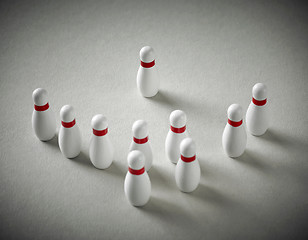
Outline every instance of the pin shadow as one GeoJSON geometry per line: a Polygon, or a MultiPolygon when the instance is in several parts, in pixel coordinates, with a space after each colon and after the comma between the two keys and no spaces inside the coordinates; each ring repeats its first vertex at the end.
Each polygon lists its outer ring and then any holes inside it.
{"type": "Polygon", "coordinates": [[[159,169],[157,165],[153,165],[148,174],[151,180],[153,186],[157,185],[162,186],[164,186],[168,188],[173,189],[175,188],[175,185],[174,178],[169,176],[169,177],[164,174],[163,173],[161,169],[159,169]]]}
{"type": "Polygon", "coordinates": [[[188,99],[183,95],[178,95],[173,92],[164,90],[160,90],[154,97],[150,98],[145,98],[150,102],[156,103],[162,105],[163,105],[172,109],[181,109],[185,111],[191,110],[195,110],[200,113],[200,109],[204,109],[204,105],[199,102],[193,102],[188,99]]]}
{"type": "Polygon", "coordinates": [[[160,221],[164,221],[168,223],[173,223],[171,224],[175,225],[180,228],[183,228],[184,226],[191,225],[194,221],[184,210],[174,203],[171,203],[163,199],[155,197],[156,196],[151,196],[150,200],[149,201],[145,206],[141,207],[137,207],[138,210],[152,217],[157,217],[160,221]]]}
{"type": "Polygon", "coordinates": [[[160,198],[154,197],[156,196],[151,196],[150,200],[149,201],[146,205],[142,207],[138,207],[138,209],[142,210],[149,213],[161,215],[162,214],[168,214],[167,212],[171,210],[172,209],[177,209],[176,205],[174,205],[160,198]],[[169,210],[168,211],[164,211],[165,208],[169,210]]]}
{"type": "Polygon", "coordinates": [[[264,159],[261,159],[264,157],[261,157],[254,153],[248,149],[246,149],[244,153],[240,156],[232,159],[240,163],[246,164],[246,165],[254,168],[260,170],[265,171],[270,170],[270,166],[269,165],[265,165],[265,163],[264,159]]]}
{"type": "Polygon", "coordinates": [[[206,185],[202,183],[200,183],[196,190],[190,193],[184,193],[182,194],[187,194],[188,197],[197,198],[205,202],[216,205],[219,205],[220,207],[227,208],[235,205],[235,202],[222,194],[216,189],[208,185],[206,185]]]}
{"type": "Polygon", "coordinates": [[[205,178],[208,179],[214,177],[214,172],[216,171],[210,170],[212,169],[208,166],[207,162],[204,157],[198,157],[198,159],[200,166],[201,174],[201,178],[205,178]]]}
{"type": "Polygon", "coordinates": [[[93,166],[90,160],[87,152],[83,151],[81,151],[79,155],[77,157],[73,158],[70,159],[70,160],[82,165],[89,167],[93,167],[93,166]]]}
{"type": "Polygon", "coordinates": [[[58,148],[60,151],[58,141],[58,133],[56,133],[54,137],[50,140],[48,141],[46,141],[42,142],[52,147],[58,148]]]}
{"type": "Polygon", "coordinates": [[[120,163],[118,162],[120,161],[116,161],[114,160],[110,167],[106,169],[103,170],[95,168],[98,170],[104,171],[104,173],[106,172],[108,174],[115,175],[124,179],[126,174],[126,170],[125,172],[123,165],[122,167],[120,163]]]}
{"type": "Polygon", "coordinates": [[[175,96],[171,96],[171,94],[166,91],[160,90],[155,96],[149,99],[150,101],[165,105],[174,106],[178,105],[177,100],[180,100],[175,96]]]}
{"type": "Polygon", "coordinates": [[[302,141],[293,137],[294,136],[289,136],[286,134],[282,132],[280,132],[275,129],[270,128],[267,131],[264,135],[260,136],[260,139],[264,139],[266,141],[272,142],[285,148],[288,150],[295,150],[293,149],[308,151],[308,142],[302,141]]]}
{"type": "MultiPolygon", "coordinates": [[[[264,140],[282,147],[285,154],[289,158],[285,160],[292,161],[296,161],[302,159],[307,162],[308,148],[308,141],[302,140],[293,136],[287,135],[286,133],[273,129],[268,129],[266,133],[259,137],[264,140]]],[[[286,168],[280,168],[280,172],[281,171],[285,172],[283,174],[291,176],[304,186],[306,185],[307,181],[307,176],[305,168],[297,168],[295,164],[291,166],[286,168]]]]}

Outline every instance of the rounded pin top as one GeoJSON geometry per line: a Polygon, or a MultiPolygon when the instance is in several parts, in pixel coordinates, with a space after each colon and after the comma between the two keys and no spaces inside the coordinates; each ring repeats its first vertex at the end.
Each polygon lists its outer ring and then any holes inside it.
{"type": "Polygon", "coordinates": [[[135,121],[132,127],[133,136],[136,138],[140,139],[144,138],[148,136],[148,128],[147,124],[148,125],[146,121],[142,120],[138,120],[136,121],[135,121]]]}
{"type": "Polygon", "coordinates": [[[60,112],[60,116],[62,121],[65,122],[70,122],[74,120],[75,119],[74,108],[72,106],[68,105],[64,105],[61,109],[60,112]]]}
{"type": "Polygon", "coordinates": [[[91,121],[91,125],[93,129],[98,130],[103,130],[107,128],[108,126],[107,118],[105,117],[101,114],[98,114],[94,116],[91,121]]]}
{"type": "Polygon", "coordinates": [[[42,88],[38,88],[34,90],[32,96],[33,100],[35,105],[39,106],[43,106],[43,105],[47,104],[48,100],[48,96],[46,95],[48,95],[46,90],[42,88]]]}
{"type": "Polygon", "coordinates": [[[146,62],[147,63],[151,62],[155,60],[154,51],[154,49],[153,48],[149,46],[147,46],[143,47],[140,51],[140,59],[142,62],[146,62]]]}
{"type": "Polygon", "coordinates": [[[186,114],[181,110],[177,110],[173,111],[170,115],[170,118],[169,118],[171,126],[175,127],[176,128],[181,128],[185,126],[186,125],[187,117],[186,119],[186,114]]]}
{"type": "Polygon", "coordinates": [[[243,116],[243,112],[242,107],[238,104],[233,104],[231,105],[230,105],[227,112],[228,116],[228,118],[232,121],[233,121],[237,122],[242,120],[243,116]]]}
{"type": "Polygon", "coordinates": [[[186,138],[182,140],[180,146],[180,151],[182,156],[189,158],[189,157],[193,157],[196,153],[196,145],[194,141],[190,138],[186,138]]]}
{"type": "Polygon", "coordinates": [[[258,84],[255,84],[252,90],[252,94],[254,99],[259,100],[263,100],[267,98],[267,88],[265,84],[261,83],[256,83],[258,84]]]}
{"type": "Polygon", "coordinates": [[[137,150],[134,150],[129,153],[127,158],[128,162],[128,166],[133,169],[136,170],[138,170],[144,167],[145,163],[145,157],[143,153],[141,151],[137,150]]]}

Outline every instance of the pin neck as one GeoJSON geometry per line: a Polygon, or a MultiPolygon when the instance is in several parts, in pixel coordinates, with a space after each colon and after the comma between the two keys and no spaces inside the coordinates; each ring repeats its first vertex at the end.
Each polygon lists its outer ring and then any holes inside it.
{"type": "Polygon", "coordinates": [[[185,132],[186,128],[186,125],[180,128],[176,128],[171,125],[170,124],[170,128],[172,132],[177,133],[181,133],[185,132]]]}
{"type": "Polygon", "coordinates": [[[75,118],[73,121],[69,122],[67,122],[61,121],[63,127],[68,128],[69,128],[73,127],[76,123],[75,118]]]}
{"type": "Polygon", "coordinates": [[[140,175],[144,173],[145,172],[145,168],[144,167],[138,170],[133,169],[129,167],[128,166],[128,170],[131,174],[136,175],[140,175]]]}
{"type": "Polygon", "coordinates": [[[252,98],[252,102],[256,105],[258,106],[262,106],[266,104],[267,102],[267,98],[263,100],[257,100],[254,98],[252,98]]]}
{"type": "Polygon", "coordinates": [[[141,61],[140,62],[141,66],[145,68],[150,68],[154,66],[155,64],[155,60],[153,60],[153,61],[148,63],[141,61]]]}
{"type": "Polygon", "coordinates": [[[107,134],[108,132],[108,128],[107,128],[103,130],[97,130],[93,128],[93,134],[96,136],[103,136],[107,134]]]}
{"type": "Polygon", "coordinates": [[[181,156],[181,160],[182,160],[187,163],[192,162],[196,159],[196,155],[195,155],[192,157],[184,157],[182,154],[181,156]]]}
{"type": "Polygon", "coordinates": [[[48,101],[45,105],[41,106],[35,105],[34,103],[34,109],[37,111],[44,111],[48,109],[49,108],[49,104],[48,101]]]}
{"type": "Polygon", "coordinates": [[[140,139],[133,137],[133,141],[138,144],[143,144],[147,142],[148,142],[148,135],[147,137],[140,139]]]}
{"type": "Polygon", "coordinates": [[[238,127],[242,125],[242,120],[241,120],[237,122],[233,121],[229,119],[228,118],[228,122],[231,126],[236,127],[238,127]]]}

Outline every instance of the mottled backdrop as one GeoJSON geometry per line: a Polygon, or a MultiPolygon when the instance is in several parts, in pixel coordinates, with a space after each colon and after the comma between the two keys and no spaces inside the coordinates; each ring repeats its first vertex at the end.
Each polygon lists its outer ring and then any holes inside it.
{"type": "Polygon", "coordinates": [[[307,233],[308,189],[308,95],[308,37],[307,33],[308,9],[304,3],[296,1],[65,1],[1,1],[0,6],[0,193],[0,239],[234,239],[298,239],[307,233]],[[227,119],[226,110],[231,103],[240,103],[246,111],[251,98],[251,89],[256,82],[267,83],[272,124],[270,130],[262,137],[248,136],[247,151],[237,159],[228,158],[224,153],[221,144],[221,136],[227,119]],[[32,92],[37,87],[46,88],[49,93],[50,104],[56,115],[58,129],[60,124],[59,111],[62,105],[71,104],[75,107],[77,123],[81,129],[83,137],[83,153],[75,159],[65,159],[59,150],[57,139],[44,143],[35,138],[31,125],[31,117],[33,109],[32,92]],[[174,165],[165,159],[164,142],[169,126],[168,118],[171,110],[182,109],[187,113],[189,134],[195,140],[202,173],[200,187],[191,194],[184,194],[177,189],[174,178],[174,165]],[[124,197],[123,184],[127,169],[126,156],[132,136],[131,124],[139,118],[149,122],[150,139],[154,152],[154,165],[149,174],[152,182],[152,194],[150,202],[143,208],[133,208],[124,197]],[[108,117],[110,137],[116,148],[115,160],[110,169],[102,171],[93,168],[88,157],[88,146],[91,133],[90,119],[99,112],[108,117]],[[161,90],[153,99],[143,99],[136,90],[136,75],[139,64],[139,49],[145,45],[151,45],[156,51],[156,64],[160,74],[161,90]]]}

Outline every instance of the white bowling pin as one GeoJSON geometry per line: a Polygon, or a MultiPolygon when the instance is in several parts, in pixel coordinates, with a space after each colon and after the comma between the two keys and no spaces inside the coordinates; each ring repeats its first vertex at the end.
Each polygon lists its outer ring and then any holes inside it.
{"type": "Polygon", "coordinates": [[[255,84],[252,90],[252,96],[253,94],[252,100],[248,108],[246,115],[246,123],[248,131],[253,135],[258,136],[262,135],[266,132],[268,128],[270,123],[268,110],[267,103],[267,88],[265,84],[261,83],[256,83],[258,84],[255,84]]]}
{"type": "Polygon", "coordinates": [[[129,148],[129,151],[138,150],[142,152],[144,154],[145,158],[145,171],[149,171],[152,165],[153,159],[153,157],[152,148],[148,138],[148,129],[147,122],[143,120],[138,120],[134,122],[132,129],[133,135],[133,139],[129,148]]]}
{"type": "Polygon", "coordinates": [[[61,122],[61,126],[59,132],[59,146],[61,151],[65,157],[69,158],[73,158],[78,156],[81,150],[81,134],[78,126],[76,123],[73,106],[67,105],[66,105],[61,108],[60,112],[61,122]]]}
{"type": "Polygon", "coordinates": [[[149,201],[151,193],[151,184],[150,179],[144,167],[145,162],[145,158],[142,152],[138,150],[134,150],[129,153],[127,158],[128,162],[128,171],[125,178],[124,185],[124,190],[125,194],[129,201],[133,206],[143,206],[149,201]]]}
{"type": "Polygon", "coordinates": [[[50,108],[48,101],[47,93],[46,89],[38,88],[33,91],[32,97],[34,102],[34,108],[32,116],[32,126],[37,137],[42,141],[46,141],[50,140],[55,136],[56,132],[56,122],[54,113],[50,108]]]}
{"type": "Polygon", "coordinates": [[[238,157],[244,153],[246,147],[247,137],[245,129],[243,125],[243,121],[242,120],[243,116],[242,107],[238,104],[233,104],[229,106],[228,111],[228,121],[225,127],[222,137],[222,143],[224,150],[229,157],[238,157]]]}
{"type": "Polygon", "coordinates": [[[93,135],[91,137],[89,148],[89,156],[92,163],[96,168],[100,169],[104,169],[108,168],[111,164],[113,160],[114,154],[114,149],[112,144],[109,138],[108,130],[108,126],[107,119],[101,114],[96,114],[92,119],[91,123],[93,131],[93,135]]]}
{"type": "Polygon", "coordinates": [[[165,145],[165,149],[167,158],[173,163],[175,164],[177,163],[180,156],[180,144],[182,140],[188,136],[186,129],[186,115],[183,111],[179,110],[174,110],[170,115],[170,128],[166,138],[165,145]]]}
{"type": "Polygon", "coordinates": [[[157,70],[155,65],[155,61],[154,52],[153,48],[149,46],[144,46],[140,51],[140,58],[141,64],[138,71],[137,76],[137,86],[142,96],[147,97],[152,97],[156,95],[159,89],[159,78],[157,70]]]}
{"type": "Polygon", "coordinates": [[[195,190],[198,186],[200,181],[201,172],[199,163],[197,158],[196,157],[196,146],[194,142],[191,138],[186,138],[181,142],[180,147],[181,156],[179,159],[175,169],[175,177],[176,183],[179,189],[184,192],[191,192],[195,190]]]}

